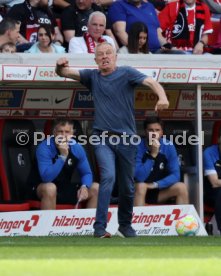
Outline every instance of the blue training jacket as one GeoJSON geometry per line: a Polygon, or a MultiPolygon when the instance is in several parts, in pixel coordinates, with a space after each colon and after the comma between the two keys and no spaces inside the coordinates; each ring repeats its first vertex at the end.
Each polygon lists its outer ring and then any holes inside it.
{"type": "Polygon", "coordinates": [[[147,183],[157,182],[160,189],[166,188],[180,181],[180,168],[177,153],[174,145],[168,140],[161,138],[159,142],[160,142],[160,150],[158,156],[154,158],[150,156],[148,148],[146,144],[146,139],[142,139],[141,143],[138,145],[138,149],[136,158],[135,175],[135,181],[138,182],[149,182],[147,183]]]}
{"type": "MultiPolygon", "coordinates": [[[[43,182],[52,182],[59,174],[64,166],[65,162],[62,158],[57,158],[53,164],[54,157],[59,154],[58,153],[55,143],[54,137],[51,137],[50,140],[45,140],[40,144],[38,146],[36,151],[36,155],[39,171],[41,177],[43,182]]],[[[92,172],[85,152],[82,146],[75,141],[76,140],[71,140],[69,144],[71,152],[78,161],[76,167],[80,175],[81,179],[81,183],[85,185],[89,188],[92,184],[92,172]]]]}

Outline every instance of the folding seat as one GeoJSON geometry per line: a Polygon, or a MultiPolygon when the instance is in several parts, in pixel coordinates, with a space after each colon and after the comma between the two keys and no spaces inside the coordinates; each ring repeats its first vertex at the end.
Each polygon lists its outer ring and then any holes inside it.
{"type": "Polygon", "coordinates": [[[0,212],[7,212],[22,211],[26,211],[30,210],[30,204],[28,202],[18,203],[7,201],[0,201],[0,212]]]}
{"type": "Polygon", "coordinates": [[[27,200],[27,183],[31,169],[32,162],[34,149],[34,133],[35,129],[32,121],[28,120],[5,120],[3,118],[0,122],[0,179],[2,194],[2,198],[3,202],[0,206],[0,211],[1,211],[29,210],[29,205],[26,200],[27,200]]]}
{"type": "Polygon", "coordinates": [[[176,148],[179,160],[181,167],[181,169],[185,171],[188,167],[191,167],[196,166],[196,145],[193,144],[190,139],[191,135],[195,135],[195,130],[193,125],[191,121],[165,121],[164,124],[164,134],[168,140],[171,140],[176,148]]]}
{"type": "Polygon", "coordinates": [[[192,141],[191,136],[196,134],[194,126],[192,121],[164,121],[164,134],[168,140],[171,140],[176,148],[180,165],[181,171],[181,180],[188,185],[189,195],[190,201],[193,205],[197,201],[196,197],[197,191],[197,185],[196,187],[197,179],[197,169],[196,164],[197,148],[196,141],[194,144],[192,141]]]}

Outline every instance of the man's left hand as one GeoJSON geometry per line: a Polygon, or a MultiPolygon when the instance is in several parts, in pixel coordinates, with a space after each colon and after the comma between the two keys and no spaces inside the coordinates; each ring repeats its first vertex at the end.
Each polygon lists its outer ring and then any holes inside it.
{"type": "Polygon", "coordinates": [[[88,197],[88,188],[85,186],[81,186],[77,193],[78,201],[80,202],[86,200],[88,197]]]}

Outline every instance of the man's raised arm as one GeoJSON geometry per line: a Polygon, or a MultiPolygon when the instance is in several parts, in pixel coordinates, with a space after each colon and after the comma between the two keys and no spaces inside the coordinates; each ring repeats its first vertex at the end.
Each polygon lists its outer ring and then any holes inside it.
{"type": "Polygon", "coordinates": [[[80,81],[80,74],[78,70],[72,69],[69,67],[69,63],[67,59],[65,58],[61,58],[57,60],[56,65],[55,71],[60,77],[64,77],[80,81]]]}
{"type": "Polygon", "coordinates": [[[147,86],[158,96],[158,100],[155,107],[155,111],[160,110],[167,109],[169,106],[169,102],[166,95],[164,88],[160,85],[160,83],[149,77],[147,77],[143,82],[142,84],[145,86],[147,86]]]}

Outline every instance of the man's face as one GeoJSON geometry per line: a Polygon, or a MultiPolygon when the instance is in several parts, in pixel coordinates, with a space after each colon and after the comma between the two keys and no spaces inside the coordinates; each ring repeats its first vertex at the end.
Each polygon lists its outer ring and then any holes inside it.
{"type": "Polygon", "coordinates": [[[163,134],[163,130],[160,124],[156,123],[151,124],[147,125],[147,127],[145,131],[147,139],[147,141],[151,143],[152,140],[157,139],[155,140],[160,140],[160,138],[161,138],[163,134]]]}
{"type": "Polygon", "coordinates": [[[89,24],[88,22],[88,31],[89,33],[95,40],[96,41],[102,36],[105,30],[105,21],[104,17],[95,15],[96,16],[93,16],[90,22],[89,24]]]}
{"type": "Polygon", "coordinates": [[[68,124],[62,125],[60,124],[55,127],[54,132],[54,133],[56,144],[66,143],[72,138],[73,134],[73,126],[67,123],[68,124]]]}
{"type": "Polygon", "coordinates": [[[16,44],[18,41],[20,35],[19,31],[20,33],[20,24],[16,24],[15,29],[11,30],[8,30],[8,35],[9,41],[13,43],[14,44],[16,44]]]}
{"type": "Polygon", "coordinates": [[[186,5],[191,7],[192,6],[195,4],[196,0],[184,0],[184,2],[186,5]]]}
{"type": "Polygon", "coordinates": [[[76,0],[75,2],[77,7],[78,7],[79,10],[87,10],[91,8],[92,4],[92,0],[76,0]]]}
{"type": "Polygon", "coordinates": [[[115,69],[116,65],[116,61],[117,57],[116,53],[111,45],[107,44],[101,44],[96,50],[95,56],[95,60],[97,64],[99,69],[102,71],[111,71],[115,69]]]}

